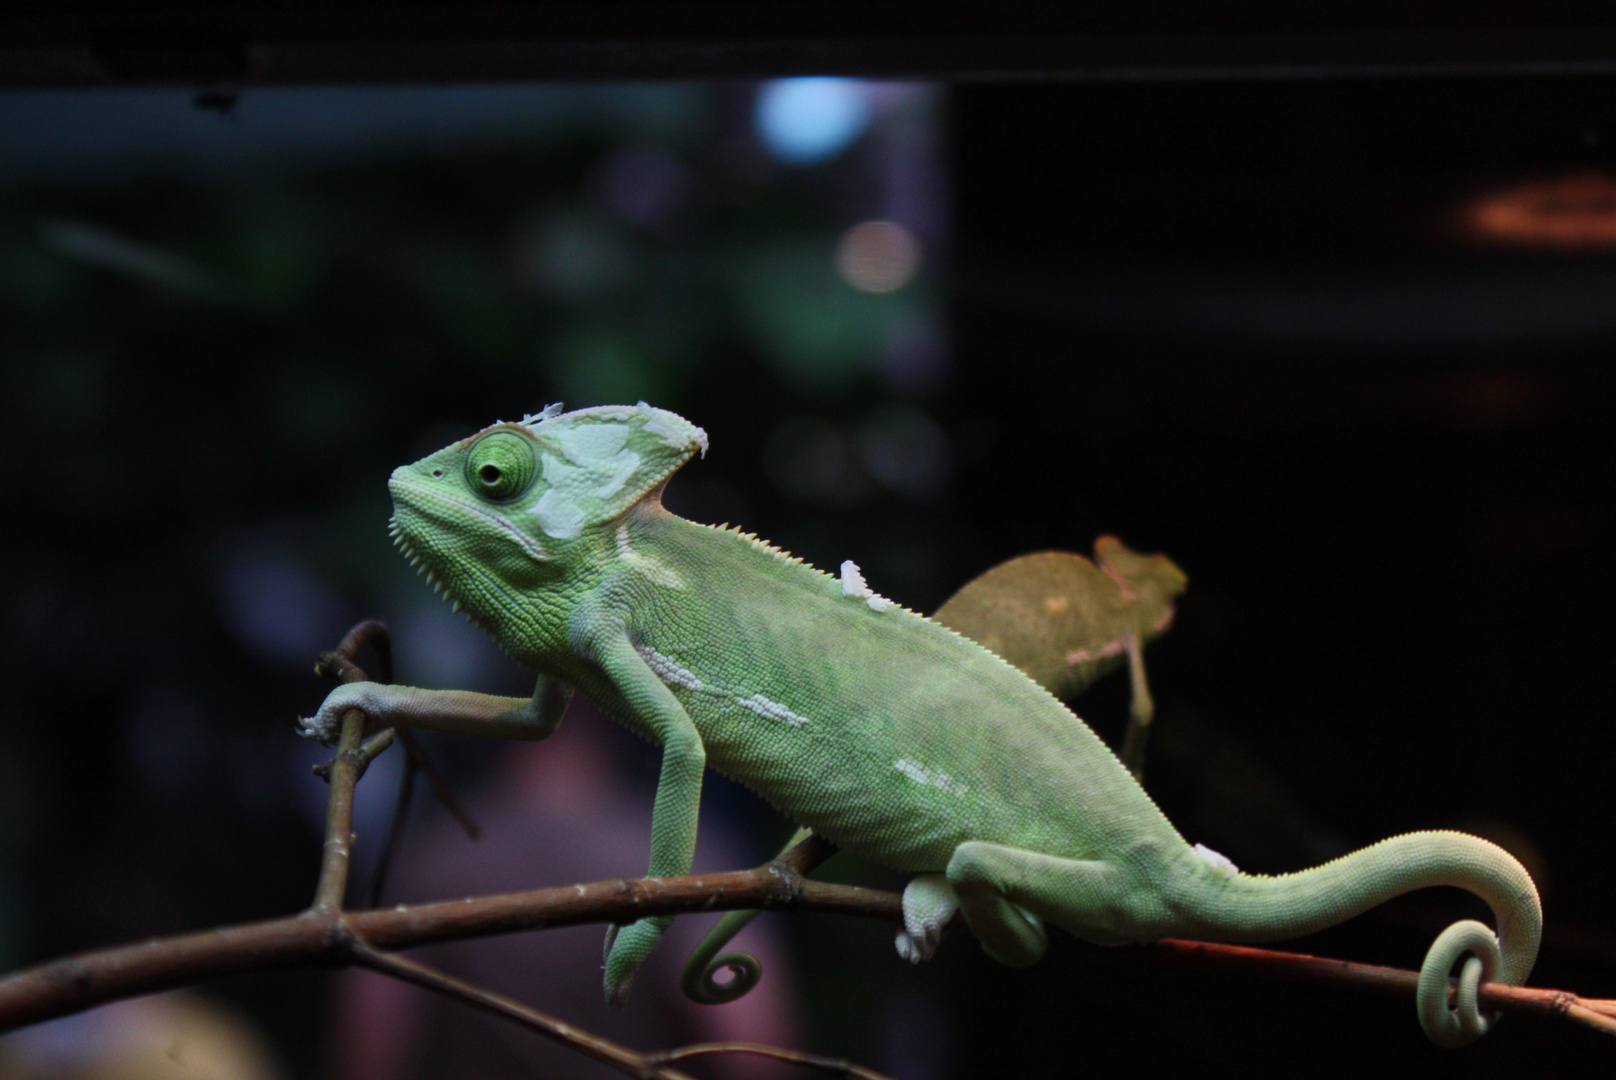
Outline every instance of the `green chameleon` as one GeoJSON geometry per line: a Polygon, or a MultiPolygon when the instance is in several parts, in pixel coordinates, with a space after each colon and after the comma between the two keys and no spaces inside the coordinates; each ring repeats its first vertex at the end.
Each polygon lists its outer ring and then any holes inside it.
{"type": "MultiPolygon", "coordinates": [[[[1126,663],[1131,677],[1132,709],[1120,759],[1141,784],[1144,746],[1154,711],[1144,671],[1143,647],[1170,627],[1174,614],[1173,601],[1186,587],[1187,576],[1166,556],[1136,554],[1114,536],[1101,536],[1095,543],[1095,561],[1070,552],[1048,551],[1020,556],[996,565],[962,586],[930,618],[987,648],[1063,700],[1069,700],[1106,673],[1126,663]]],[[[761,965],[751,954],[721,951],[760,911],[743,909],[726,912],[688,957],[680,983],[688,998],[713,1006],[730,1002],[751,991],[762,975],[761,965]],[[721,971],[730,973],[728,981],[718,981],[721,971]]],[[[813,834],[811,829],[799,829],[786,844],[787,852],[813,834]]]]}
{"type": "MultiPolygon", "coordinates": [[[[532,740],[554,732],[573,688],[664,750],[653,813],[649,875],[672,876],[690,872],[704,769],[709,765],[749,786],[796,822],[860,857],[915,874],[904,892],[899,954],[916,961],[928,958],[957,910],[992,958],[1015,967],[1042,957],[1050,923],[1094,944],[1123,944],[1174,936],[1246,943],[1290,938],[1331,926],[1405,891],[1438,884],[1465,887],[1489,903],[1500,931],[1468,919],[1444,930],[1427,954],[1419,979],[1418,1010],[1423,1029],[1442,1046],[1459,1046],[1484,1034],[1493,1019],[1477,1007],[1483,981],[1524,982],[1536,959],[1542,915],[1533,882],[1517,861],[1491,843],[1453,831],[1397,836],[1310,870],[1274,877],[1240,873],[1223,856],[1186,842],[1109,749],[1048,691],[987,649],[872,592],[850,562],[833,578],[747,533],[685,521],[662,507],[667,479],[708,443],[704,432],[677,415],[641,404],[562,412],[556,405],[516,423],[501,423],[392,473],[394,539],[437,587],[516,659],[541,674],[531,700],[360,682],[337,688],[303,726],[308,736],[329,740],[350,708],[380,723],[532,740]],[[1448,974],[1463,959],[1454,1008],[1447,1004],[1448,974]]],[[[672,917],[653,917],[607,931],[605,997],[617,1004],[672,917]]]]}

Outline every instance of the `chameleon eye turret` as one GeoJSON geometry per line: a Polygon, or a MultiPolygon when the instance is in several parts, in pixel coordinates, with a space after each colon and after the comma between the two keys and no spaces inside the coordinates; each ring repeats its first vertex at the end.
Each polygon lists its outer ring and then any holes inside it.
{"type": "Polygon", "coordinates": [[[495,502],[504,502],[518,497],[526,492],[531,485],[536,473],[533,447],[530,439],[511,431],[495,431],[482,438],[471,450],[466,459],[466,478],[472,490],[495,502]]]}
{"type": "MultiPolygon", "coordinates": [[[[562,412],[559,406],[488,430],[392,474],[399,546],[514,658],[540,674],[531,699],[364,683],[343,684],[304,725],[307,735],[330,739],[348,708],[360,708],[376,723],[530,739],[546,738],[559,724],[570,686],[664,750],[651,827],[651,877],[690,873],[706,766],[739,779],[796,822],[848,852],[911,874],[896,951],[911,962],[929,958],[956,910],[995,960],[1026,967],[1045,953],[1047,925],[1100,945],[1182,936],[1240,942],[1282,940],[1331,926],[1403,892],[1434,885],[1467,887],[1491,906],[1497,930],[1468,919],[1445,931],[1427,953],[1417,990],[1421,1025],[1438,1045],[1459,1046],[1483,1034],[1492,1019],[1477,1004],[1481,981],[1523,984],[1538,954],[1542,913],[1532,879],[1515,859],[1489,842],[1454,832],[1407,833],[1305,871],[1274,877],[1239,872],[1226,858],[1185,840],[1108,747],[1049,691],[990,649],[873,593],[850,560],[838,580],[745,533],[688,522],[660,505],[662,484],[708,445],[706,433],[680,416],[642,404],[562,412]],[[1447,1004],[1449,974],[1462,963],[1458,995],[1447,1004]]],[[[610,931],[603,989],[618,1004],[673,916],[654,915],[610,931]]],[[[1168,562],[1145,574],[1169,600],[1183,584],[1168,562]]],[[[1138,577],[1121,546],[1096,550],[1124,580],[1138,577]]],[[[1083,647],[1067,664],[1108,659],[1083,647]]],[[[707,952],[695,972],[706,981],[707,952]]]]}

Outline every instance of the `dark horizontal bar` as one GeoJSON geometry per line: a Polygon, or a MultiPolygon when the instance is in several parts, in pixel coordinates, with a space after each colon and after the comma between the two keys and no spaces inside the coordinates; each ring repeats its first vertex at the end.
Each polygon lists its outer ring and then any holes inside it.
{"type": "Polygon", "coordinates": [[[393,83],[547,80],[746,78],[818,73],[907,78],[1127,78],[1601,71],[1616,69],[1616,5],[1569,0],[1559,3],[1465,0],[1234,0],[1102,0],[1008,4],[977,0],[534,0],[519,3],[385,5],[357,0],[332,0],[321,6],[284,3],[30,4],[0,16],[0,86],[393,83]]]}

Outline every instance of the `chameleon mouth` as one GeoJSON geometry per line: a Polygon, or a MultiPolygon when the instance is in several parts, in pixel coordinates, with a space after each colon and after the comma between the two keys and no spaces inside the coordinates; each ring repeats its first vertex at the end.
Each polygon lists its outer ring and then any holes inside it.
{"type": "Polygon", "coordinates": [[[514,543],[534,562],[549,561],[549,555],[530,537],[517,530],[510,522],[471,501],[423,484],[414,483],[396,473],[388,482],[396,510],[389,520],[389,532],[395,544],[417,570],[456,613],[461,613],[474,625],[487,629],[451,588],[446,574],[439,576],[428,556],[434,546],[428,541],[435,527],[452,532],[464,528],[469,517],[480,526],[490,527],[500,535],[514,543]]]}
{"type": "Polygon", "coordinates": [[[393,517],[395,536],[408,530],[399,520],[399,510],[419,516],[452,532],[465,529],[467,518],[473,519],[478,525],[498,533],[518,547],[536,563],[550,561],[551,555],[530,536],[520,531],[507,519],[472,501],[411,480],[399,475],[400,469],[389,480],[389,491],[396,505],[393,517]]]}
{"type": "Polygon", "coordinates": [[[424,575],[427,581],[452,607],[455,612],[461,612],[463,608],[461,602],[427,564],[424,558],[416,551],[407,538],[395,512],[389,519],[388,530],[394,544],[416,569],[418,575],[424,575]]]}

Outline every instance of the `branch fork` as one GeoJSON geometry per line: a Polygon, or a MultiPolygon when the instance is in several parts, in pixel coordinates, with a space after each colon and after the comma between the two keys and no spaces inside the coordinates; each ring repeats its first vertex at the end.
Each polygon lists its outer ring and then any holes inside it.
{"type": "MultiPolygon", "coordinates": [[[[719,1052],[764,1055],[855,1080],[886,1080],[879,1074],[853,1063],[753,1043],[707,1043],[648,1053],[630,1049],[390,951],[449,940],[591,922],[629,923],[645,916],[739,909],[836,912],[902,923],[901,898],[892,892],[821,882],[804,875],[836,849],[814,836],[770,862],[751,870],[658,879],[622,879],[425,904],[353,910],[345,906],[353,840],[353,789],[370,762],[396,738],[418,753],[403,730],[365,734],[365,717],[355,710],[344,716],[336,755],[324,768],[330,787],[322,864],[313,903],[297,915],[135,943],[52,961],[0,978],[0,1033],[127,997],[169,989],[224,975],[294,966],[365,967],[509,1018],[633,1077],[690,1080],[674,1063],[719,1052]]],[[[1243,946],[1168,939],[1120,952],[1150,964],[1228,968],[1243,972],[1412,997],[1418,977],[1416,972],[1243,946]]],[[[1566,991],[1492,984],[1481,987],[1480,1001],[1488,1010],[1535,1013],[1616,1035],[1616,999],[1587,999],[1566,991]]],[[[366,678],[352,656],[366,642],[375,646],[388,669],[388,631],[373,620],[354,627],[336,650],[321,657],[319,670],[351,682],[366,678]]]]}

